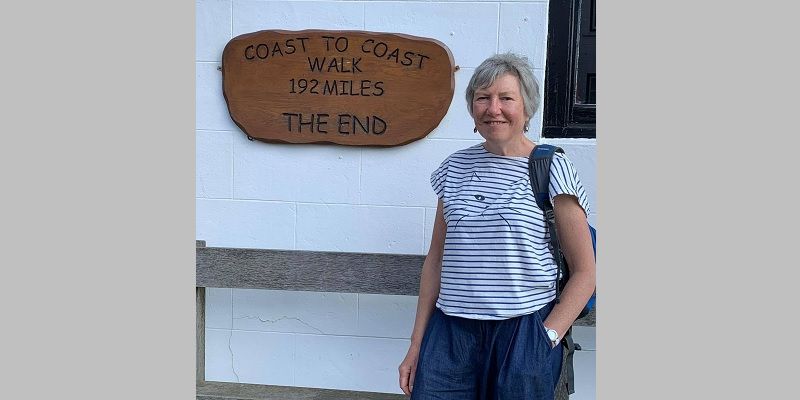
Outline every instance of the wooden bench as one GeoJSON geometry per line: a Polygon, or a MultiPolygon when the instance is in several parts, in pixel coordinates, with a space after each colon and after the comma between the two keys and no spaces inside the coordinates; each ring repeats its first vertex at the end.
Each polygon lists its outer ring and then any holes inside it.
{"type": "MultiPolygon", "coordinates": [[[[366,400],[393,400],[406,399],[405,395],[354,391],[217,382],[205,381],[205,288],[242,288],[301,291],[357,293],[418,296],[419,279],[424,256],[410,255],[324,252],[206,247],[204,241],[198,239],[196,249],[197,393],[197,400],[226,399],[326,400],[339,399],[366,400]]],[[[594,311],[589,316],[577,321],[577,325],[594,325],[594,311]]],[[[556,399],[568,399],[565,393],[557,393],[556,399]]]]}

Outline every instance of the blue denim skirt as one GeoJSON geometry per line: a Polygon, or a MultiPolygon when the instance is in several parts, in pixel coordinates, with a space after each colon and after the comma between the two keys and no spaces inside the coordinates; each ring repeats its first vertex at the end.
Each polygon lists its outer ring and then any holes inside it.
{"type": "Polygon", "coordinates": [[[560,373],[563,349],[561,344],[552,348],[542,323],[552,309],[554,301],[534,313],[504,320],[477,320],[449,316],[436,308],[429,321],[421,345],[411,398],[413,400],[473,400],[522,400],[553,400],[560,373]]]}

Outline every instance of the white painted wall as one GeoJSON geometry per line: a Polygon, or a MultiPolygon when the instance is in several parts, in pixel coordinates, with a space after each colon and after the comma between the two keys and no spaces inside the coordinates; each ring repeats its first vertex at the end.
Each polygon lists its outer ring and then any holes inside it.
{"type": "MultiPolygon", "coordinates": [[[[196,239],[205,240],[208,246],[408,254],[426,254],[437,200],[429,184],[430,173],[453,151],[482,142],[468,114],[462,94],[475,67],[485,58],[497,52],[514,51],[529,57],[541,82],[544,76],[547,28],[547,1],[308,1],[196,0],[196,239]],[[286,145],[249,141],[229,117],[221,89],[221,53],[226,43],[236,35],[266,29],[323,29],[364,30],[407,34],[438,39],[449,47],[460,70],[456,72],[456,92],[448,113],[438,128],[422,140],[395,148],[363,148],[327,145],[286,145]]],[[[217,381],[285,385],[399,393],[396,370],[408,346],[417,297],[227,289],[207,289],[206,380],[217,381]]],[[[574,162],[587,189],[593,209],[590,220],[596,227],[596,140],[544,140],[562,146],[574,162]]],[[[542,116],[539,112],[531,123],[532,139],[539,141],[542,116]]]]}

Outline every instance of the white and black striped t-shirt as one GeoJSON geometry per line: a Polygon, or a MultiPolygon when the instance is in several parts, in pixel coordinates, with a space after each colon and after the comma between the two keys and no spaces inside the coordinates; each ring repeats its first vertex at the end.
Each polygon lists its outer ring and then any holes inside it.
{"type": "MultiPolygon", "coordinates": [[[[431,175],[431,184],[437,195],[443,200],[444,216],[447,226],[442,266],[440,294],[435,305],[448,315],[476,319],[504,319],[532,313],[556,297],[554,284],[557,267],[548,249],[549,237],[541,210],[535,202],[528,175],[528,158],[495,155],[485,150],[482,143],[450,154],[431,175]]],[[[559,194],[575,195],[588,216],[589,206],[585,191],[571,161],[564,154],[556,153],[551,164],[550,199],[559,194]]]]}

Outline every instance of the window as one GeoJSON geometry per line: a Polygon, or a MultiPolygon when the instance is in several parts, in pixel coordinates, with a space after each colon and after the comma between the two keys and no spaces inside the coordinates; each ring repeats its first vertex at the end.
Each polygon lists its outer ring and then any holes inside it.
{"type": "Polygon", "coordinates": [[[595,51],[596,29],[596,0],[551,0],[549,7],[548,47],[544,97],[544,117],[543,138],[596,138],[596,91],[595,84],[596,76],[595,51]]]}

